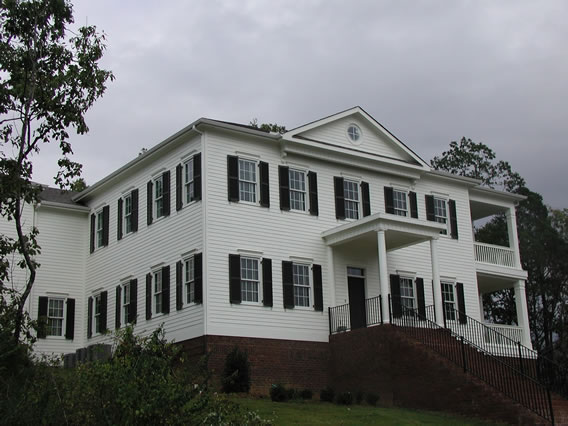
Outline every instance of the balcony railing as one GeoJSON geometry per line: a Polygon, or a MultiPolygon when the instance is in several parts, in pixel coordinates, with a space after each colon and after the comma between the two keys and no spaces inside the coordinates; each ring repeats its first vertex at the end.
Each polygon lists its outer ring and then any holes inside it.
{"type": "MultiPolygon", "coordinates": [[[[509,342],[513,341],[514,342],[518,342],[522,341],[522,335],[523,329],[517,326],[505,325],[491,324],[485,323],[486,326],[496,331],[498,333],[494,336],[505,336],[509,339],[509,342]]],[[[499,344],[503,344],[503,342],[499,341],[497,342],[493,342],[499,344]]],[[[499,339],[502,340],[507,340],[505,339],[499,339]]]]}
{"type": "Polygon", "coordinates": [[[489,244],[475,242],[474,244],[475,250],[475,258],[477,262],[485,263],[509,267],[516,267],[515,260],[514,250],[507,247],[497,246],[489,244]]]}

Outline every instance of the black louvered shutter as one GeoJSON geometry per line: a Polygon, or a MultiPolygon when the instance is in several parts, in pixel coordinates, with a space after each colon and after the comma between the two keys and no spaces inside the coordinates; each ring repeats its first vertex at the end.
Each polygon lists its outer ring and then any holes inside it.
{"type": "Polygon", "coordinates": [[[449,204],[450,227],[451,231],[451,237],[454,239],[458,239],[458,226],[457,221],[456,204],[454,200],[449,200],[448,204],[449,204]]]}
{"type": "Polygon", "coordinates": [[[128,322],[132,324],[136,323],[137,313],[137,299],[138,301],[137,292],[137,279],[131,279],[130,282],[130,296],[129,307],[128,322]]]}
{"type": "Polygon", "coordinates": [[[88,300],[88,314],[87,323],[88,321],[87,328],[87,337],[90,338],[92,337],[92,333],[93,307],[93,297],[89,297],[88,300]]]}
{"type": "Polygon", "coordinates": [[[101,293],[100,297],[101,301],[100,316],[100,327],[101,333],[107,331],[107,320],[108,308],[107,310],[108,304],[108,293],[109,292],[105,291],[101,293]]]}
{"type": "Polygon", "coordinates": [[[148,225],[152,224],[153,218],[153,183],[154,182],[150,181],[147,184],[147,225],[148,225]]]}
{"type": "Polygon", "coordinates": [[[150,320],[152,317],[152,275],[153,274],[149,273],[146,276],[146,304],[145,308],[146,312],[146,320],[150,320]]]}
{"type": "Polygon", "coordinates": [[[370,197],[369,184],[366,182],[361,182],[362,202],[363,217],[369,216],[371,214],[370,197]]]}
{"type": "Polygon", "coordinates": [[[108,246],[109,242],[109,217],[110,207],[108,206],[104,206],[103,209],[103,246],[108,246]]]}
{"type": "Polygon", "coordinates": [[[183,306],[183,265],[181,260],[176,263],[176,310],[181,310],[183,306]]]}
{"type": "Polygon", "coordinates": [[[272,274],[272,263],[271,259],[263,258],[262,263],[262,269],[263,291],[263,305],[271,307],[273,306],[273,297],[272,274]]]}
{"type": "Polygon", "coordinates": [[[283,289],[283,296],[284,308],[289,309],[294,308],[294,301],[293,278],[293,263],[289,261],[282,261],[282,267],[283,289]]]}
{"type": "Polygon", "coordinates": [[[459,322],[462,324],[466,324],[467,322],[466,308],[465,301],[464,288],[463,283],[456,283],[456,287],[458,307],[458,312],[459,322]]]}
{"type": "Polygon", "coordinates": [[[195,303],[203,303],[203,278],[202,253],[198,253],[194,255],[194,273],[195,299],[195,303]]]}
{"type": "Polygon", "coordinates": [[[385,185],[384,189],[385,205],[385,212],[387,213],[394,214],[394,192],[392,187],[386,187],[385,185]]]}
{"type": "Polygon", "coordinates": [[[416,278],[416,291],[417,295],[418,313],[420,315],[419,319],[421,319],[425,317],[426,316],[425,301],[424,286],[424,282],[423,278],[416,278]]]}
{"type": "Polygon", "coordinates": [[[193,158],[193,169],[194,177],[193,175],[194,187],[194,195],[193,200],[202,200],[202,180],[201,153],[197,153],[193,158]]]}
{"type": "Polygon", "coordinates": [[[90,253],[93,253],[95,249],[95,228],[96,216],[95,214],[91,214],[90,233],[90,253]]]}
{"type": "Polygon", "coordinates": [[[46,338],[47,333],[47,327],[48,305],[48,297],[39,297],[38,310],[38,323],[37,338],[46,338]]]}
{"type": "Polygon", "coordinates": [[[341,177],[334,177],[334,184],[335,206],[336,219],[345,219],[345,212],[344,189],[344,179],[341,177]]]}
{"type": "Polygon", "coordinates": [[[318,216],[319,212],[318,197],[317,178],[317,174],[313,171],[308,172],[309,194],[309,211],[311,215],[318,216]]]}
{"type": "Polygon", "coordinates": [[[134,189],[131,193],[131,201],[132,205],[131,216],[131,224],[132,232],[137,232],[138,230],[139,205],[139,191],[138,189],[134,189]]]}
{"type": "Polygon", "coordinates": [[[259,162],[260,191],[260,197],[259,202],[261,206],[266,207],[270,207],[269,183],[269,167],[268,163],[264,162],[259,162]]]}
{"type": "Polygon", "coordinates": [[[227,156],[228,183],[228,200],[234,202],[239,202],[239,187],[238,164],[239,164],[237,156],[227,156]]]}
{"type": "Polygon", "coordinates": [[[117,240],[121,240],[123,235],[123,220],[122,222],[123,214],[123,199],[119,197],[118,201],[117,212],[117,240]]]}
{"type": "Polygon", "coordinates": [[[285,211],[290,210],[289,182],[289,168],[285,166],[279,166],[279,185],[280,205],[280,209],[285,211]]]}
{"type": "Polygon", "coordinates": [[[171,196],[171,179],[170,172],[169,170],[162,173],[163,187],[163,216],[170,216],[171,196]]]}
{"type": "Polygon", "coordinates": [[[121,290],[122,290],[120,285],[119,284],[116,288],[116,295],[115,316],[115,329],[119,329],[121,325],[121,290]]]}
{"type": "Polygon", "coordinates": [[[414,218],[418,218],[417,193],[412,191],[408,193],[409,197],[409,200],[411,217],[414,218]]]}
{"type": "Polygon", "coordinates": [[[241,278],[240,259],[240,255],[229,254],[229,274],[230,296],[230,303],[236,304],[241,303],[241,278]]]}
{"type": "Polygon", "coordinates": [[[402,315],[402,308],[400,286],[400,275],[391,274],[390,277],[391,296],[392,314],[394,318],[400,318],[402,315]]]}
{"type": "Polygon", "coordinates": [[[322,270],[321,265],[314,264],[312,268],[313,272],[314,294],[314,309],[317,311],[323,311],[323,295],[322,270]]]}
{"type": "Polygon", "coordinates": [[[426,216],[427,220],[430,221],[435,221],[435,211],[434,200],[434,196],[430,195],[425,195],[426,216]]]}
{"type": "Polygon", "coordinates": [[[169,313],[170,311],[170,265],[162,267],[162,313],[169,313]]]}
{"type": "Polygon", "coordinates": [[[183,182],[182,175],[183,167],[180,163],[176,167],[176,211],[178,211],[182,209],[183,205],[183,201],[182,197],[183,193],[183,182]]]}
{"type": "Polygon", "coordinates": [[[65,338],[69,340],[74,340],[74,334],[75,312],[75,299],[68,298],[66,302],[67,305],[66,310],[66,323],[65,338]]]}

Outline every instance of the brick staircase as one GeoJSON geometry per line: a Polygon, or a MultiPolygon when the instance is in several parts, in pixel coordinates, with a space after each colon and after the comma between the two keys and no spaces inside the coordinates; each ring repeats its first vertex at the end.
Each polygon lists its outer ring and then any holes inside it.
{"type": "MultiPolygon", "coordinates": [[[[505,366],[507,360],[487,355],[457,339],[448,330],[384,325],[332,335],[330,339],[331,353],[330,368],[333,384],[338,391],[342,390],[378,392],[383,405],[391,405],[422,409],[444,411],[513,424],[551,424],[546,419],[527,409],[528,405],[545,417],[550,418],[550,406],[546,392],[540,384],[518,371],[505,366]],[[495,388],[503,389],[502,393],[495,388]]],[[[568,425],[568,401],[553,394],[552,405],[556,425],[568,425]]],[[[535,368],[529,360],[523,360],[523,368],[526,373],[535,368]]]]}

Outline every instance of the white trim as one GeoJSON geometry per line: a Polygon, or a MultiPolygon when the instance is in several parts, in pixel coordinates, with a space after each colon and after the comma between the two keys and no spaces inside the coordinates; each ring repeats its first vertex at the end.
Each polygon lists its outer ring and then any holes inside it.
{"type": "Polygon", "coordinates": [[[53,295],[54,297],[55,298],[59,296],[63,297],[64,296],[69,296],[69,293],[60,292],[46,291],[45,294],[49,296],[49,295],[53,295]]]}
{"type": "Polygon", "coordinates": [[[135,188],[136,190],[136,186],[132,185],[131,185],[125,189],[121,192],[121,198],[122,198],[127,195],[129,195],[135,188]]]}
{"type": "Polygon", "coordinates": [[[181,156],[180,155],[180,160],[182,163],[187,161],[192,157],[199,152],[197,149],[194,149],[186,153],[181,156]]]}
{"type": "Polygon", "coordinates": [[[151,272],[152,271],[156,269],[158,269],[164,266],[165,266],[165,262],[161,262],[159,263],[154,265],[150,267],[151,272]]]}
{"type": "Polygon", "coordinates": [[[398,275],[403,276],[408,278],[413,277],[415,277],[412,279],[415,279],[417,274],[416,272],[401,270],[396,270],[397,274],[398,275]]]}
{"type": "Polygon", "coordinates": [[[240,158],[241,158],[252,161],[259,161],[261,157],[259,154],[251,154],[246,152],[236,151],[235,150],[235,154],[240,158]]]}
{"type": "Polygon", "coordinates": [[[183,259],[187,257],[189,257],[195,254],[198,250],[194,248],[194,249],[189,250],[181,254],[181,259],[183,259]]]}
{"type": "Polygon", "coordinates": [[[163,167],[158,170],[154,172],[149,176],[151,176],[151,180],[155,180],[156,179],[164,173],[167,169],[166,167],[163,167]]]}
{"type": "Polygon", "coordinates": [[[235,251],[242,255],[246,257],[246,256],[253,257],[260,257],[263,255],[263,251],[248,249],[240,248],[235,251]]]}
{"type": "Polygon", "coordinates": [[[311,258],[298,256],[289,256],[289,260],[293,262],[302,263],[313,263],[315,259],[311,258]]]}

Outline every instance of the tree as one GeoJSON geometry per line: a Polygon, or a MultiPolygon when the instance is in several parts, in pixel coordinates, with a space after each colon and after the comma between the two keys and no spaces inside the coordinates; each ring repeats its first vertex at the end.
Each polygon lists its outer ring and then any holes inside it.
{"type": "Polygon", "coordinates": [[[270,123],[266,123],[258,124],[258,120],[255,118],[249,122],[249,126],[253,127],[253,128],[267,132],[273,132],[281,134],[285,133],[287,131],[285,126],[279,125],[275,123],[274,124],[270,123]]]}
{"type": "Polygon", "coordinates": [[[58,163],[60,169],[55,178],[57,184],[64,189],[81,171],[81,165],[71,160],[72,149],[68,131],[73,130],[78,134],[86,133],[88,128],[84,118],[87,111],[106,89],[106,81],[115,79],[112,72],[100,68],[99,63],[105,49],[105,37],[92,26],[81,27],[76,34],[68,28],[74,22],[72,6],[67,0],[3,0],[0,11],[0,142],[2,150],[0,158],[0,214],[14,223],[16,237],[2,235],[0,247],[2,256],[0,283],[6,289],[12,267],[16,266],[27,272],[23,291],[15,292],[12,302],[15,312],[13,338],[19,341],[24,319],[24,306],[33,286],[38,265],[34,257],[41,251],[37,243],[38,229],[24,229],[22,218],[24,206],[37,202],[39,187],[32,183],[33,166],[31,158],[39,153],[43,143],[58,143],[61,153],[58,163]],[[21,257],[14,266],[10,263],[11,253],[21,257]]]}

